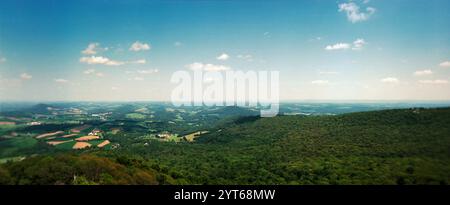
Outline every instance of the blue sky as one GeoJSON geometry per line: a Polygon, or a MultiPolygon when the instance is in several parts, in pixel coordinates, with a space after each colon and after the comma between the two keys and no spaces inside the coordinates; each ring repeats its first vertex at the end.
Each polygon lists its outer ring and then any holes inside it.
{"type": "Polygon", "coordinates": [[[200,63],[237,70],[280,70],[280,99],[288,100],[450,100],[450,2],[446,0],[370,0],[336,1],[326,0],[282,1],[72,1],[58,1],[4,0],[0,5],[0,100],[169,100],[171,90],[175,85],[169,83],[173,72],[187,69],[192,63],[200,63]],[[226,53],[227,59],[216,59],[226,53]]]}

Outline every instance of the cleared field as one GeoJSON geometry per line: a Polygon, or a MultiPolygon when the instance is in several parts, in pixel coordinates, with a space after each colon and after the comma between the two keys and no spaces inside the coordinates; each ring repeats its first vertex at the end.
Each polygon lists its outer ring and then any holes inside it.
{"type": "Polygon", "coordinates": [[[62,134],[65,132],[61,131],[56,131],[58,132],[47,133],[36,136],[36,139],[39,139],[49,137],[60,134],[62,134]]]}
{"type": "Polygon", "coordinates": [[[0,125],[14,125],[17,123],[13,122],[10,122],[0,121],[0,125]]]}
{"type": "Polygon", "coordinates": [[[119,128],[115,128],[111,129],[111,134],[115,135],[116,134],[120,132],[122,130],[119,128]]]}
{"type": "Polygon", "coordinates": [[[79,133],[84,130],[91,127],[90,125],[82,125],[84,126],[80,126],[72,129],[70,131],[74,133],[79,133]]]}
{"type": "Polygon", "coordinates": [[[74,139],[77,141],[86,141],[100,139],[100,138],[101,137],[97,136],[91,135],[93,136],[85,136],[74,139]]]}
{"type": "Polygon", "coordinates": [[[203,134],[205,134],[209,132],[207,131],[199,131],[197,132],[196,132],[186,135],[183,137],[186,141],[191,142],[193,142],[195,139],[196,138],[203,134]]]}
{"type": "Polygon", "coordinates": [[[91,144],[86,142],[76,142],[74,146],[71,148],[76,149],[82,149],[86,148],[91,147],[91,144]]]}
{"type": "Polygon", "coordinates": [[[54,146],[65,143],[74,141],[72,140],[69,140],[65,141],[48,141],[47,144],[54,146]]]}
{"type": "Polygon", "coordinates": [[[170,136],[162,140],[164,140],[170,142],[180,142],[182,138],[178,137],[179,136],[175,134],[171,134],[170,136]]]}
{"type": "Polygon", "coordinates": [[[101,148],[111,143],[110,142],[109,140],[106,140],[101,143],[96,146],[100,148],[101,148]]]}
{"type": "Polygon", "coordinates": [[[150,111],[146,108],[142,108],[135,110],[135,112],[140,113],[148,114],[149,112],[150,111]]]}
{"type": "Polygon", "coordinates": [[[16,128],[17,125],[13,124],[0,124],[0,130],[14,130],[12,129],[16,128]]]}
{"type": "Polygon", "coordinates": [[[52,138],[53,139],[47,138],[44,140],[51,141],[61,141],[74,140],[75,138],[70,137],[72,138],[69,138],[65,137],[67,138],[59,137],[52,137],[52,138]]]}
{"type": "Polygon", "coordinates": [[[69,135],[64,135],[60,137],[62,138],[68,138],[78,135],[76,134],[67,134],[69,135]]]}
{"type": "Polygon", "coordinates": [[[139,120],[141,119],[145,119],[145,115],[138,113],[128,113],[130,114],[126,114],[126,118],[139,120]]]}

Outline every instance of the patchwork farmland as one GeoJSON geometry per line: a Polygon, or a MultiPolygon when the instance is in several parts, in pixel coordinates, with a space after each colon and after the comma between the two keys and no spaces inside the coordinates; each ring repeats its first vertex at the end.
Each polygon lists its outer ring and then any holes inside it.
{"type": "Polygon", "coordinates": [[[45,133],[39,135],[34,138],[44,141],[48,144],[58,149],[63,149],[70,150],[68,149],[79,150],[86,149],[95,147],[105,149],[111,149],[111,141],[103,139],[103,131],[96,128],[90,131],[89,132],[90,125],[84,125],[82,126],[70,129],[68,132],[60,131],[45,133]]]}

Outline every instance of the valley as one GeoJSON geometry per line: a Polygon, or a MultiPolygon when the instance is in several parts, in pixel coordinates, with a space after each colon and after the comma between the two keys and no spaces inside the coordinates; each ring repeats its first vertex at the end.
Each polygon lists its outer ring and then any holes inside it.
{"type": "Polygon", "coordinates": [[[450,127],[450,109],[443,104],[343,103],[286,103],[281,106],[281,114],[273,118],[259,118],[258,108],[230,107],[174,107],[167,103],[83,103],[59,103],[37,104],[16,108],[3,105],[0,114],[0,176],[3,184],[137,184],[141,183],[148,184],[448,184],[450,180],[450,127]],[[106,175],[94,175],[83,171],[89,167],[105,170],[106,175]],[[61,170],[48,175],[48,170],[61,170]],[[41,163],[36,172],[31,169],[41,163]],[[129,174],[116,173],[122,169],[129,174]],[[145,175],[145,181],[136,180],[145,175]],[[61,159],[74,162],[69,164],[61,159]]]}

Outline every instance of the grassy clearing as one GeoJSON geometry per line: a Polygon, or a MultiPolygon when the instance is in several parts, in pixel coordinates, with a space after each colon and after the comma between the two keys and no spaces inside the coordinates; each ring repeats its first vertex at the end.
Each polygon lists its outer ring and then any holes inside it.
{"type": "Polygon", "coordinates": [[[144,119],[145,119],[145,115],[138,113],[128,113],[130,114],[126,114],[126,118],[139,120],[144,119]]]}
{"type": "Polygon", "coordinates": [[[0,158],[0,164],[3,164],[9,162],[14,162],[21,161],[26,158],[22,156],[18,156],[16,157],[12,157],[0,158]]]}
{"type": "Polygon", "coordinates": [[[55,148],[63,150],[72,150],[72,147],[75,145],[76,141],[73,141],[69,142],[61,144],[56,145],[55,148]]]}
{"type": "Polygon", "coordinates": [[[173,134],[166,138],[166,141],[171,142],[180,142],[182,138],[178,137],[178,135],[174,134],[173,134]]]}
{"type": "Polygon", "coordinates": [[[100,139],[98,140],[92,140],[88,141],[92,146],[96,146],[106,140],[100,139]]]}
{"type": "Polygon", "coordinates": [[[193,142],[195,139],[196,138],[202,135],[203,134],[205,134],[209,132],[207,131],[200,131],[196,132],[186,135],[183,137],[186,141],[191,142],[193,142]]]}

